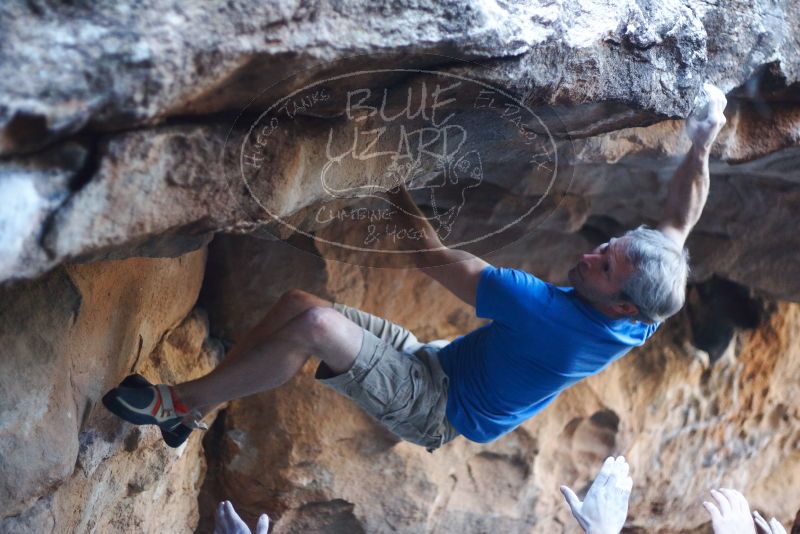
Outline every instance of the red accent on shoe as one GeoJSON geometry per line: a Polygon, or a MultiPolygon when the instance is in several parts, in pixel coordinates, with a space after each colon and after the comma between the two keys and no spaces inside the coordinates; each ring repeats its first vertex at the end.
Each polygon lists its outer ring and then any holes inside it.
{"type": "Polygon", "coordinates": [[[153,388],[155,391],[157,397],[156,402],[152,411],[151,410],[151,414],[154,418],[162,404],[162,400],[160,392],[158,388],[153,388]]]}
{"type": "Polygon", "coordinates": [[[178,397],[174,390],[173,386],[169,386],[169,390],[176,413],[183,415],[188,414],[190,411],[189,407],[184,404],[178,397]]]}

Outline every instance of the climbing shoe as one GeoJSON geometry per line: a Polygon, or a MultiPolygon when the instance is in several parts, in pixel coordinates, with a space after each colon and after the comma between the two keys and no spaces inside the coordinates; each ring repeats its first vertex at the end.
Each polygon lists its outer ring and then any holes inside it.
{"type": "MultiPolygon", "coordinates": [[[[189,436],[195,427],[185,424],[182,422],[170,430],[160,425],[160,431],[165,442],[169,447],[176,448],[183,444],[189,436]]],[[[120,383],[120,387],[133,388],[148,388],[153,387],[153,384],[140,374],[132,374],[127,377],[120,383]]]]}
{"type": "Polygon", "coordinates": [[[158,426],[166,443],[171,447],[178,447],[187,439],[193,428],[208,428],[200,422],[194,421],[188,424],[184,424],[184,418],[191,415],[187,407],[175,399],[170,387],[166,385],[153,385],[140,375],[130,375],[117,387],[108,392],[102,400],[107,409],[119,417],[131,423],[139,425],[148,424],[154,424],[158,426]]]}

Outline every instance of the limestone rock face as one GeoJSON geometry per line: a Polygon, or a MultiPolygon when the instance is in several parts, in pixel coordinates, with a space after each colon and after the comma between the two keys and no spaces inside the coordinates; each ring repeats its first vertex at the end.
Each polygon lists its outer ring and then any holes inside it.
{"type": "Polygon", "coordinates": [[[575,532],[557,487],[564,483],[583,489],[606,454],[624,453],[633,465],[635,485],[627,532],[701,532],[708,527],[699,502],[710,486],[737,486],[765,513],[789,520],[800,501],[797,404],[800,362],[800,234],[796,231],[800,204],[800,3],[784,0],[743,3],[633,0],[384,2],[232,1],[220,5],[148,0],[141,2],[7,2],[0,4],[0,498],[1,532],[209,532],[216,501],[230,498],[248,520],[267,510],[278,532],[575,532]],[[98,404],[103,393],[135,370],[153,381],[174,382],[202,375],[289,289],[296,287],[391,318],[425,340],[454,338],[482,324],[472,310],[409,265],[402,246],[412,238],[382,220],[386,207],[372,194],[404,180],[447,244],[479,254],[495,264],[525,269],[559,284],[580,254],[636,225],[658,223],[670,177],[689,146],[684,124],[706,80],[728,94],[727,123],[711,152],[711,196],[689,243],[693,272],[687,305],[645,347],[563,394],[542,414],[494,444],[482,446],[459,439],[432,455],[393,438],[347,401],[313,381],[314,361],[282,389],[230,403],[205,438],[197,434],[178,450],[165,449],[155,431],[122,424],[98,404]]]}
{"type": "MultiPolygon", "coordinates": [[[[618,102],[619,110],[643,110],[652,114],[686,116],[690,99],[704,81],[697,74],[703,73],[728,90],[743,83],[757,66],[776,61],[789,83],[798,81],[793,32],[798,7],[789,2],[756,2],[748,11],[724,4],[689,5],[682,2],[621,2],[583,1],[576,4],[453,2],[375,5],[357,0],[339,4],[282,2],[265,5],[246,2],[214,7],[170,2],[145,2],[134,9],[126,5],[32,6],[7,3],[0,14],[3,32],[14,45],[3,49],[1,81],[6,98],[0,118],[3,154],[32,150],[85,127],[115,129],[151,123],[172,116],[241,109],[254,97],[253,90],[266,90],[286,74],[286,57],[306,80],[320,73],[331,75],[356,68],[413,68],[465,59],[502,63],[501,72],[492,75],[537,98],[564,105],[618,102]]],[[[583,124],[597,123],[599,116],[584,113],[583,124]]]]}
{"type": "Polygon", "coordinates": [[[0,337],[3,341],[0,398],[0,528],[3,532],[158,531],[191,532],[198,516],[196,498],[205,470],[199,435],[191,437],[187,445],[175,450],[165,448],[157,431],[125,425],[101,406],[100,396],[129,372],[139,372],[154,382],[171,382],[201,375],[214,367],[222,349],[208,337],[207,321],[203,312],[192,311],[204,273],[205,249],[174,259],[128,259],[59,268],[42,279],[4,289],[0,337]]]}
{"type": "MultiPolygon", "coordinates": [[[[792,174],[796,140],[798,64],[793,29],[799,13],[793,3],[755,3],[746,13],[736,6],[669,2],[582,2],[575,5],[541,4],[433,3],[429,6],[338,4],[235,4],[214,9],[168,2],[129,8],[124,5],[30,7],[14,3],[0,7],[0,27],[9,38],[0,55],[0,85],[6,98],[0,110],[0,153],[11,156],[0,163],[3,192],[19,200],[0,216],[3,233],[0,279],[32,278],[69,259],[96,260],[137,256],[174,257],[206,244],[214,231],[245,231],[274,223],[268,214],[309,219],[302,212],[331,199],[319,185],[329,138],[345,146],[353,126],[342,122],[342,96],[355,87],[376,94],[390,86],[393,96],[419,90],[424,69],[501,88],[534,113],[519,124],[534,133],[544,126],[570,157],[559,159],[560,174],[577,176],[578,182],[559,183],[550,194],[581,198],[584,209],[553,229],[572,235],[590,218],[608,217],[621,226],[658,216],[653,208],[663,197],[665,177],[675,162],[679,128],[660,123],[654,130],[632,132],[629,128],[687,116],[702,81],[712,81],[735,96],[717,156],[722,163],[721,179],[733,182],[731,190],[714,193],[723,205],[708,210],[736,210],[732,223],[708,229],[704,249],[732,243],[730,255],[697,262],[704,273],[721,272],[734,279],[771,278],[748,284],[781,298],[797,299],[798,287],[775,285],[784,276],[770,265],[736,271],[740,250],[765,241],[787,242],[770,217],[758,211],[758,205],[775,206],[768,192],[798,187],[792,174]],[[277,109],[293,120],[287,136],[264,147],[256,185],[245,187],[241,174],[242,141],[252,119],[234,120],[236,112],[257,115],[275,100],[318,80],[327,99],[277,109]],[[608,192],[617,199],[635,195],[636,202],[609,202],[596,197],[606,179],[614,182],[608,192]],[[762,188],[760,183],[778,173],[777,187],[762,188]],[[759,200],[730,208],[740,196],[759,200]],[[752,167],[737,164],[771,155],[752,167]],[[352,72],[372,72],[353,79],[352,72]]],[[[480,147],[486,182],[502,186],[506,199],[536,203],[538,179],[527,164],[530,148],[493,127],[475,110],[460,109],[465,124],[470,124],[470,145],[480,147]]],[[[497,225],[512,212],[510,203],[493,198],[487,207],[497,225]]],[[[339,169],[351,187],[370,181],[356,164],[339,169]]],[[[469,202],[477,212],[462,219],[480,219],[480,202],[469,202]]],[[[788,213],[797,208],[794,202],[780,203],[788,213]]]]}
{"type": "MultiPolygon", "coordinates": [[[[357,1],[341,4],[285,2],[267,5],[241,3],[212,9],[175,2],[146,4],[135,10],[123,5],[39,8],[10,4],[1,13],[4,33],[11,40],[28,45],[7,48],[3,56],[3,93],[10,95],[0,119],[3,129],[2,154],[34,149],[84,127],[119,128],[179,115],[239,109],[251,100],[253,88],[266,89],[285,74],[285,58],[294,56],[292,69],[309,70],[304,77],[363,66],[400,68],[447,62],[447,53],[458,59],[509,60],[517,74],[529,73],[518,86],[546,85],[551,98],[573,97],[590,93],[593,101],[626,97],[664,115],[686,110],[684,97],[698,88],[700,80],[690,78],[693,71],[702,69],[706,59],[702,50],[706,35],[699,15],[678,2],[644,5],[585,2],[572,8],[549,4],[509,4],[504,8],[480,2],[449,2],[415,6],[391,3],[380,7],[357,1]],[[636,73],[620,68],[573,90],[580,70],[599,72],[599,63],[590,56],[612,58],[629,47],[644,58],[636,73]],[[553,60],[565,60],[565,89],[551,83],[562,78],[555,67],[534,75],[536,63],[545,67],[553,60]],[[658,69],[674,72],[661,87],[655,82],[658,69]],[[640,101],[642,90],[655,88],[661,97],[640,101]],[[364,55],[382,50],[386,52],[376,63],[364,55]],[[563,50],[547,45],[563,42],[563,50]],[[637,85],[632,92],[623,82],[637,85]]],[[[781,54],[786,36],[779,34],[757,48],[764,55],[781,54]]],[[[722,74],[734,78],[742,75],[738,64],[736,70],[722,74]]]]}

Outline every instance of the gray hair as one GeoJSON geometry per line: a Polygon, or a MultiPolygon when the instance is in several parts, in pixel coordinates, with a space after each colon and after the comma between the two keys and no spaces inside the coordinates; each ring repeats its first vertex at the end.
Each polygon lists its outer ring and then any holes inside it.
{"type": "Polygon", "coordinates": [[[686,286],[689,270],[689,253],[660,231],[649,228],[644,225],[623,234],[627,237],[626,256],[634,267],[634,271],[623,284],[620,298],[631,302],[638,307],[639,313],[635,318],[641,321],[650,322],[662,321],[679,311],[685,302],[686,286]]]}

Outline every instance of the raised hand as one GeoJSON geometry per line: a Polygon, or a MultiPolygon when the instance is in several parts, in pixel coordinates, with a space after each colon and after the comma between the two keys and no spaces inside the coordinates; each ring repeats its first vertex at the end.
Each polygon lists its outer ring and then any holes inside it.
{"type": "Polygon", "coordinates": [[[711,516],[713,530],[714,534],[756,534],[754,521],[749,509],[749,504],[741,493],[732,489],[722,488],[718,490],[711,490],[711,494],[717,504],[707,501],[702,504],[711,516]]]}
{"type": "Polygon", "coordinates": [[[629,476],[629,467],[623,456],[615,458],[611,457],[606,459],[597,477],[593,482],[583,502],[579,500],[575,493],[567,486],[561,486],[561,490],[576,520],[583,530],[590,534],[618,534],[624,525],[628,509],[628,503],[632,488],[632,480],[629,476]]]}
{"type": "Polygon", "coordinates": [[[768,523],[757,511],[753,511],[753,517],[758,530],[763,534],[787,534],[787,532],[778,520],[773,517],[768,523]]]}
{"type": "MultiPolygon", "coordinates": [[[[218,506],[215,518],[215,528],[212,534],[251,534],[250,529],[238,515],[235,511],[230,501],[221,501],[218,506]]],[[[269,527],[269,519],[266,514],[262,514],[259,518],[256,529],[256,534],[267,534],[269,527]]]]}
{"type": "Polygon", "coordinates": [[[265,514],[261,514],[259,517],[256,528],[256,534],[267,534],[269,529],[269,517],[265,514]]]}
{"type": "Polygon", "coordinates": [[[705,83],[702,90],[701,103],[692,113],[687,122],[687,133],[695,145],[704,149],[709,149],[726,121],[723,111],[727,104],[726,98],[720,89],[709,83],[705,83]]]}

